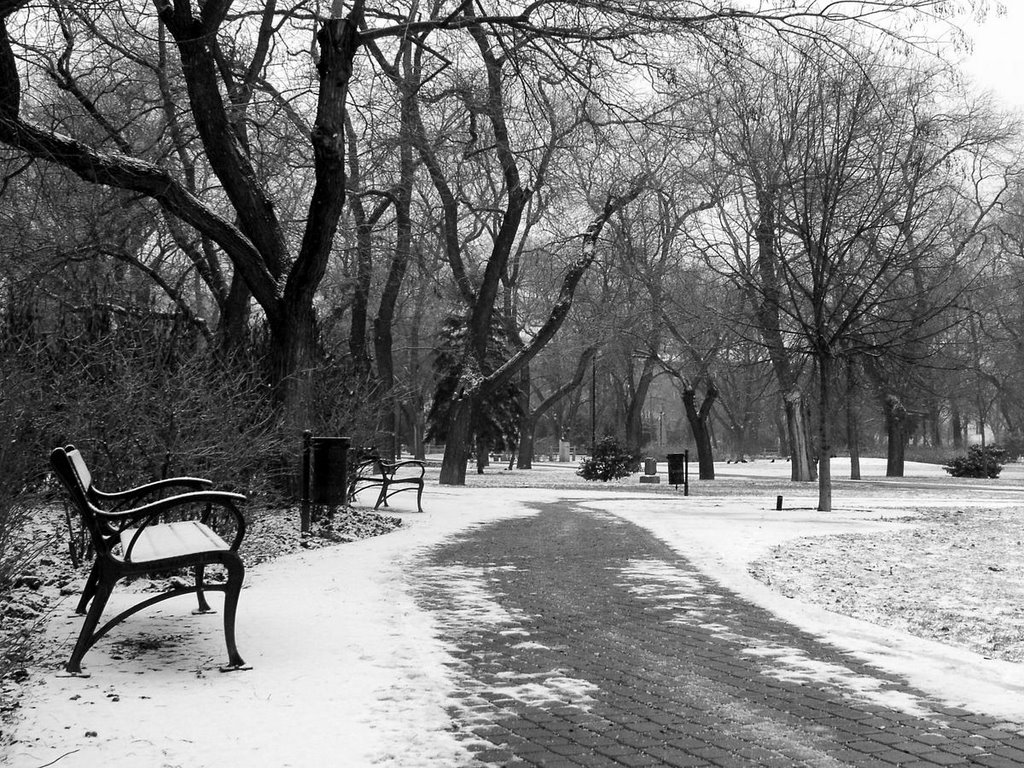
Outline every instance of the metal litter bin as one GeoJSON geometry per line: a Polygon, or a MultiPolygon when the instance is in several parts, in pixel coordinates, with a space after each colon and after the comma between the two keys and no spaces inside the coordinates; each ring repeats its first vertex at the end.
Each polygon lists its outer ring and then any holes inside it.
{"type": "Polygon", "coordinates": [[[683,453],[667,454],[667,461],[668,483],[677,486],[682,485],[684,488],[684,495],[688,495],[688,450],[683,453]]]}
{"type": "Polygon", "coordinates": [[[304,533],[310,529],[311,515],[311,505],[319,505],[329,507],[343,506],[347,501],[348,482],[347,476],[348,453],[352,439],[345,437],[326,437],[314,436],[308,431],[303,433],[303,481],[302,510],[300,526],[304,533]]]}

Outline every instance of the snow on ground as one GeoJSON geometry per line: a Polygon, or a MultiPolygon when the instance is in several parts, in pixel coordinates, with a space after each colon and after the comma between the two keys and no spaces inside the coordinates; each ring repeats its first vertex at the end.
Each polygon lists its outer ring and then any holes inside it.
{"type": "MultiPolygon", "coordinates": [[[[910,683],[948,703],[1024,724],[1024,667],[850,617],[781,594],[751,576],[748,566],[779,546],[797,539],[825,537],[824,543],[846,534],[877,535],[884,538],[915,525],[910,521],[917,505],[952,508],[1018,506],[1024,487],[1024,469],[1010,466],[1001,485],[992,488],[953,481],[935,465],[913,464],[907,467],[907,493],[897,481],[884,481],[872,495],[862,497],[846,492],[837,495],[832,513],[815,512],[816,495],[786,497],[783,511],[776,510],[772,496],[646,500],[641,503],[601,502],[590,506],[617,514],[651,531],[721,584],[785,620],[808,631],[878,667],[905,676],[910,683]],[[914,480],[944,477],[951,481],[934,483],[927,498],[922,498],[914,480]],[[877,495],[892,488],[892,496],[877,495]]],[[[825,556],[833,559],[832,574],[855,579],[856,574],[844,574],[842,549],[823,549],[825,556]]],[[[885,469],[875,460],[866,460],[865,477],[881,477],[885,469]]],[[[747,465],[727,465],[718,476],[746,474],[747,465]]],[[[768,477],[777,465],[761,463],[753,471],[768,477]]],[[[848,462],[834,461],[833,473],[838,477],[848,470],[848,462]]],[[[972,575],[953,570],[966,582],[972,575]]],[[[827,671],[816,679],[828,679],[827,671]]]]}
{"type": "MultiPolygon", "coordinates": [[[[220,616],[191,616],[192,602],[184,597],[130,619],[88,653],[84,664],[90,678],[62,677],[50,672],[35,676],[42,683],[28,693],[6,764],[17,768],[47,765],[57,760],[63,768],[95,766],[276,766],[454,766],[465,762],[465,749],[448,729],[447,697],[453,687],[446,650],[435,636],[434,617],[415,606],[404,567],[420,550],[478,522],[530,512],[516,500],[522,492],[465,494],[436,488],[430,490],[430,515],[407,514],[407,526],[391,534],[349,544],[287,556],[249,571],[236,622],[239,649],[252,670],[220,674],[215,668],[225,660],[220,616]]],[[[70,603],[59,608],[49,632],[65,639],[65,657],[81,624],[70,603]]],[[[112,616],[118,595],[115,590],[108,610],[112,616]]]]}
{"type": "MultiPolygon", "coordinates": [[[[814,498],[787,498],[782,512],[775,509],[774,496],[759,489],[751,495],[716,498],[699,486],[694,497],[636,486],[572,488],[571,466],[546,465],[530,477],[548,477],[563,488],[494,488],[471,476],[469,488],[428,487],[424,515],[403,514],[407,527],[385,536],[284,557],[250,570],[238,615],[238,646],[252,670],[225,674],[215,671],[225,655],[219,616],[192,617],[188,598],[168,602],[121,625],[85,657],[89,678],[62,677],[46,670],[34,675],[5,764],[14,768],[109,766],[320,766],[454,766],[467,762],[466,748],[448,728],[458,682],[451,655],[438,637],[438,621],[466,620],[426,611],[415,602],[408,566],[419,553],[470,527],[508,516],[531,514],[530,503],[571,498],[645,526],[722,585],[879,667],[905,675],[910,683],[947,702],[1024,723],[1024,671],[1022,667],[845,617],[781,595],[750,576],[747,566],[779,544],[801,537],[891,531],[911,524],[904,519],[919,492],[893,485],[891,497],[861,498],[844,489],[832,513],[813,512],[814,498]]],[[[492,622],[506,622],[479,573],[453,573],[468,608],[492,622]]],[[[782,674],[843,681],[842,670],[820,667],[781,649],[754,647],[745,651],[778,657],[782,674]]],[[[68,603],[59,607],[48,633],[65,644],[59,654],[65,657],[81,621],[68,603]]],[[[788,465],[760,462],[755,465],[721,465],[721,475],[785,480],[788,465]]],[[[916,466],[907,470],[934,481],[943,504],[965,506],[980,498],[957,499],[932,470],[916,466]]],[[[659,579],[655,565],[638,563],[623,577],[637,579],[638,600],[644,597],[643,579],[659,579]]],[[[685,580],[666,586],[688,600],[694,584],[685,580]]],[[[551,694],[532,691],[527,681],[509,681],[520,696],[551,694]]],[[[872,681],[850,680],[848,684],[870,694],[872,681]]],[[[527,475],[492,471],[489,477],[503,479],[527,475]]],[[[1013,477],[999,489],[1012,489],[1013,477]]]]}

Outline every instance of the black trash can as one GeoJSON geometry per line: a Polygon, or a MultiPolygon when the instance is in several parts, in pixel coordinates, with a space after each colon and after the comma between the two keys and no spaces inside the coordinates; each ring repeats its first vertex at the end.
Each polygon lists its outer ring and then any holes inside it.
{"type": "Polygon", "coordinates": [[[348,453],[351,442],[349,437],[315,437],[308,431],[303,433],[302,472],[302,503],[300,525],[303,532],[309,532],[312,515],[311,505],[325,506],[330,508],[342,506],[347,502],[348,481],[347,476],[348,453]]]}
{"type": "Polygon", "coordinates": [[[329,506],[343,506],[347,500],[347,459],[351,440],[347,437],[312,437],[312,485],[311,494],[313,503],[329,506]]]}
{"type": "Polygon", "coordinates": [[[688,494],[688,451],[683,453],[667,454],[667,464],[668,484],[677,486],[682,485],[684,488],[684,492],[688,494]]]}

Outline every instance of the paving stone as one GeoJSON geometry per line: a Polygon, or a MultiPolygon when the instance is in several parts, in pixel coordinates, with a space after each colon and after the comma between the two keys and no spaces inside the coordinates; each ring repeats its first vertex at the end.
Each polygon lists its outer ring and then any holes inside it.
{"type": "Polygon", "coordinates": [[[946,752],[933,751],[919,755],[920,760],[929,765],[935,766],[964,765],[969,762],[968,758],[962,755],[951,754],[946,752]]]}
{"type": "Polygon", "coordinates": [[[616,757],[617,763],[628,768],[645,768],[648,766],[654,766],[662,764],[657,757],[643,753],[632,753],[616,757]]]}
{"type": "Polygon", "coordinates": [[[484,739],[494,746],[475,749],[472,766],[554,766],[600,768],[683,766],[789,768],[846,765],[859,767],[975,765],[999,768],[1024,765],[1023,726],[932,701],[894,674],[883,672],[781,621],[716,584],[644,530],[606,514],[562,504],[543,504],[539,514],[475,527],[425,555],[410,577],[421,586],[418,600],[434,614],[443,639],[455,659],[449,670],[459,689],[451,713],[454,731],[467,739],[484,739]],[[878,681],[881,689],[907,695],[929,714],[923,717],[886,707],[843,686],[841,674],[819,679],[779,679],[780,656],[797,654],[808,662],[878,681]],[[492,621],[485,607],[466,601],[457,585],[480,573],[472,588],[504,615],[492,621]],[[748,649],[779,649],[777,654],[743,653],[748,649]]]}
{"type": "Polygon", "coordinates": [[[1009,746],[1003,745],[991,747],[988,751],[995,755],[1014,760],[1020,765],[1024,766],[1024,750],[1009,746]]]}
{"type": "Polygon", "coordinates": [[[872,758],[894,765],[902,765],[917,759],[913,754],[893,749],[890,749],[885,751],[873,754],[872,758]]]}
{"type": "Polygon", "coordinates": [[[515,755],[511,751],[493,749],[495,750],[483,750],[474,752],[473,757],[476,761],[483,763],[496,763],[506,765],[516,759],[515,755]]]}
{"type": "Polygon", "coordinates": [[[996,755],[988,754],[971,758],[971,765],[985,766],[987,768],[1020,768],[1021,764],[1020,762],[1012,759],[996,755]]]}
{"type": "Polygon", "coordinates": [[[871,754],[886,751],[890,747],[875,741],[865,740],[848,742],[845,746],[848,750],[855,754],[871,754]]]}
{"type": "Polygon", "coordinates": [[[580,764],[570,758],[549,753],[547,754],[536,754],[525,757],[527,763],[538,768],[576,768],[580,764]]]}
{"type": "Polygon", "coordinates": [[[911,754],[920,755],[935,751],[934,746],[916,741],[909,741],[905,739],[893,746],[894,748],[911,754]]]}
{"type": "Polygon", "coordinates": [[[986,751],[978,746],[967,743],[951,743],[943,747],[942,751],[950,754],[969,757],[980,755],[986,751]]]}

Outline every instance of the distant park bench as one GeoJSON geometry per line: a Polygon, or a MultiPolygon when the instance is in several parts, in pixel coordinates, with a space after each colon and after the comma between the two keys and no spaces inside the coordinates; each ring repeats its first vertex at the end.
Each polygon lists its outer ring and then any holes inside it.
{"type": "Polygon", "coordinates": [[[81,674],[81,660],[90,648],[112,628],[137,612],[162,601],[183,594],[197,594],[199,614],[212,612],[204,593],[208,591],[224,591],[224,630],[229,660],[223,670],[245,668],[236,647],[234,626],[238,601],[245,570],[237,551],[245,532],[245,520],[235,504],[246,499],[240,494],[209,490],[210,481],[191,477],[165,479],[120,492],[103,492],[93,485],[91,474],[80,452],[71,445],[53,450],[50,457],[52,467],[70,495],[90,535],[96,558],[75,612],[86,615],[78,638],[65,669],[72,674],[81,674]],[[195,585],[173,588],[140,601],[96,630],[115,583],[125,577],[163,573],[184,568],[194,569],[195,585]],[[234,534],[229,545],[211,527],[214,509],[233,523],[234,534]],[[203,579],[206,565],[222,565],[227,573],[226,584],[206,584],[203,579]],[[143,500],[172,488],[184,488],[186,492],[142,504],[143,500]],[[195,507],[203,508],[196,520],[195,507]]]}
{"type": "Polygon", "coordinates": [[[421,499],[424,487],[425,463],[418,460],[408,460],[393,462],[387,462],[380,457],[363,452],[361,455],[357,454],[352,470],[349,488],[349,499],[354,499],[358,493],[369,490],[379,489],[374,509],[378,509],[382,505],[388,507],[388,499],[395,494],[405,491],[416,491],[416,500],[417,510],[422,513],[421,499]]]}

